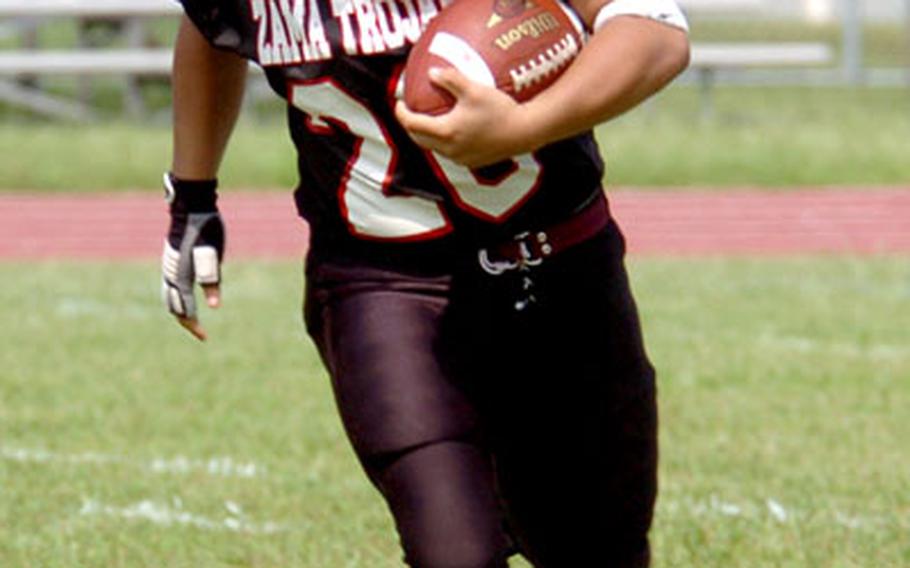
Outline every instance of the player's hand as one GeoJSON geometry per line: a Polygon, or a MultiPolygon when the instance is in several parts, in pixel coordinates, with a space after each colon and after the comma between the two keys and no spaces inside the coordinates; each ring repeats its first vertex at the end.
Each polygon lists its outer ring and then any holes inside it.
{"type": "Polygon", "coordinates": [[[207,305],[212,309],[220,306],[220,265],[224,252],[225,234],[222,220],[217,208],[217,181],[182,181],[167,173],[164,180],[166,194],[170,207],[171,220],[162,258],[163,294],[165,304],[181,325],[199,340],[204,341],[207,336],[198,319],[194,288],[194,283],[199,283],[203,289],[207,305]]]}
{"type": "Polygon", "coordinates": [[[396,116],[412,138],[421,146],[468,167],[481,167],[534,149],[533,137],[529,137],[521,106],[508,95],[498,89],[474,82],[453,67],[430,69],[430,78],[433,83],[451,93],[456,100],[455,104],[449,112],[436,116],[413,112],[400,99],[396,105],[396,116]]]}

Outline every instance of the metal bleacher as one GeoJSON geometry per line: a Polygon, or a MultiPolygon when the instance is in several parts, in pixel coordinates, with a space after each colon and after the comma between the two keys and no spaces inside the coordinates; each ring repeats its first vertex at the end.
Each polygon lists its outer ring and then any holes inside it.
{"type": "Polygon", "coordinates": [[[38,23],[54,19],[75,19],[81,21],[109,21],[121,24],[126,47],[79,47],[63,50],[49,50],[27,45],[21,48],[0,50],[0,100],[30,109],[39,113],[67,119],[85,120],[94,116],[91,107],[84,102],[48,93],[27,78],[65,75],[83,77],[103,75],[127,77],[126,106],[135,111],[141,108],[141,95],[138,91],[136,78],[151,76],[168,77],[171,67],[171,49],[166,47],[149,47],[145,45],[146,24],[150,18],[175,17],[181,13],[180,7],[168,0],[0,0],[0,19],[7,27],[28,29],[38,23]]]}
{"type": "MultiPolygon", "coordinates": [[[[84,102],[46,92],[33,81],[22,79],[46,76],[65,76],[88,77],[103,75],[127,77],[127,108],[141,108],[141,94],[136,86],[138,78],[151,76],[166,77],[170,74],[172,53],[169,47],[151,47],[144,44],[145,25],[150,18],[174,17],[180,14],[180,8],[170,0],[0,0],[0,19],[6,26],[27,25],[52,19],[105,20],[121,22],[126,47],[80,47],[64,50],[50,50],[32,46],[0,50],[0,101],[28,108],[38,113],[75,120],[86,120],[93,116],[93,109],[84,102]]],[[[713,106],[713,91],[718,70],[763,67],[823,66],[833,60],[833,51],[828,44],[802,42],[693,43],[690,68],[701,90],[703,114],[711,114],[713,106]]],[[[679,0],[689,15],[739,17],[755,13],[761,8],[762,0],[679,0]]]]}
{"type": "MultiPolygon", "coordinates": [[[[710,117],[714,111],[714,89],[718,72],[733,69],[804,67],[825,66],[833,61],[834,53],[831,46],[823,43],[794,41],[780,42],[749,42],[693,42],[691,50],[690,73],[694,74],[701,93],[702,116],[710,117]]],[[[762,0],[679,0],[685,11],[692,17],[699,17],[741,19],[745,17],[754,17],[759,14],[763,4],[762,0]]]]}

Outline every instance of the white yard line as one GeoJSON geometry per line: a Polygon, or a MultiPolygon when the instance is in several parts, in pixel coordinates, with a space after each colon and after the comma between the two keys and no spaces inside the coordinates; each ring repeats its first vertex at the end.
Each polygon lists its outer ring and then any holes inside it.
{"type": "MultiPolygon", "coordinates": [[[[65,319],[76,319],[88,317],[109,320],[120,320],[127,319],[137,321],[150,319],[158,314],[157,304],[150,302],[145,303],[129,302],[117,304],[89,297],[64,297],[57,301],[55,308],[56,315],[65,319]]],[[[151,293],[150,298],[154,297],[151,293]]]]}
{"type": "Polygon", "coordinates": [[[158,473],[170,473],[183,474],[200,471],[205,472],[213,476],[228,477],[254,478],[265,475],[265,468],[252,462],[238,462],[229,457],[218,457],[205,460],[193,459],[180,456],[171,459],[156,458],[149,463],[149,470],[158,473]]]}
{"type": "MultiPolygon", "coordinates": [[[[809,511],[793,507],[776,498],[733,500],[712,496],[705,500],[661,498],[658,503],[658,513],[671,516],[720,517],[759,521],[769,520],[782,524],[825,521],[852,530],[878,530],[883,527],[894,526],[910,530],[910,517],[903,515],[890,516],[878,514],[848,513],[839,510],[809,511]]],[[[252,462],[243,462],[230,457],[219,457],[202,459],[180,456],[142,460],[122,455],[93,452],[65,453],[41,449],[0,446],[0,460],[32,464],[61,464],[95,466],[118,465],[138,468],[152,473],[182,475],[201,472],[216,477],[258,478],[266,475],[265,467],[252,462]]],[[[272,521],[256,522],[247,519],[241,506],[234,501],[224,501],[226,515],[221,518],[211,518],[185,511],[181,499],[175,497],[170,505],[146,499],[124,506],[106,504],[94,499],[84,498],[78,515],[86,517],[99,516],[145,521],[162,526],[182,525],[206,530],[256,534],[270,534],[292,530],[291,526],[272,521]]]]}
{"type": "MultiPolygon", "coordinates": [[[[107,504],[94,499],[84,498],[77,514],[82,517],[108,517],[136,521],[142,521],[165,527],[184,526],[203,530],[265,535],[291,531],[297,529],[289,524],[272,521],[257,522],[247,518],[241,506],[233,501],[224,501],[225,515],[219,518],[205,516],[187,511],[179,498],[175,497],[171,503],[143,500],[123,506],[107,504]]],[[[835,510],[824,514],[802,511],[786,505],[774,498],[740,503],[728,501],[713,496],[706,501],[694,501],[686,502],[662,500],[659,508],[665,513],[690,515],[698,517],[713,516],[758,521],[769,519],[780,524],[800,523],[808,519],[817,522],[821,519],[850,530],[875,531],[887,526],[910,528],[910,519],[902,518],[893,519],[880,515],[851,515],[835,510]]]]}
{"type": "Polygon", "coordinates": [[[787,522],[790,517],[790,514],[785,506],[773,499],[767,499],[766,502],[767,509],[772,518],[779,522],[783,523],[787,522]]]}
{"type": "Polygon", "coordinates": [[[768,332],[760,334],[757,338],[757,342],[766,348],[783,350],[800,353],[816,353],[821,352],[853,357],[877,360],[903,360],[910,357],[910,347],[900,344],[874,343],[866,345],[859,345],[832,339],[820,339],[815,337],[794,335],[778,335],[768,332]]]}
{"type": "Polygon", "coordinates": [[[226,515],[220,518],[208,517],[186,511],[178,497],[170,505],[150,500],[144,500],[124,506],[117,506],[103,503],[97,500],[84,498],[78,514],[83,517],[110,517],[119,519],[145,521],[160,526],[186,526],[204,530],[266,535],[290,531],[291,527],[275,522],[255,522],[246,518],[240,506],[230,500],[225,502],[226,515]]]}
{"type": "Polygon", "coordinates": [[[204,459],[190,458],[184,456],[164,457],[156,457],[149,460],[140,460],[121,455],[91,452],[71,453],[63,453],[31,448],[16,448],[0,446],[0,460],[39,464],[102,465],[120,464],[139,468],[149,472],[160,474],[187,474],[201,472],[218,477],[256,478],[266,475],[265,467],[252,462],[239,461],[229,457],[216,457],[204,459]]]}
{"type": "Polygon", "coordinates": [[[671,516],[681,515],[701,517],[718,517],[739,518],[752,521],[760,521],[768,519],[781,524],[799,524],[810,519],[814,522],[824,519],[833,524],[853,530],[878,530],[883,527],[892,526],[910,529],[910,517],[902,516],[888,517],[884,515],[864,514],[848,514],[838,510],[820,512],[803,510],[787,505],[775,498],[768,498],[758,501],[735,502],[712,496],[707,500],[696,501],[664,499],[659,501],[658,510],[671,516]]]}

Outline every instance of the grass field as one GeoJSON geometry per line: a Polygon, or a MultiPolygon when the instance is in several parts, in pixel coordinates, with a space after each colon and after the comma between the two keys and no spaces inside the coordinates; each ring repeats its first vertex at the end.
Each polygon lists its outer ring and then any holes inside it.
{"type": "MultiPolygon", "coordinates": [[[[0,567],[166,566],[171,567],[276,566],[381,568],[399,566],[394,535],[381,503],[363,478],[343,438],[323,373],[298,317],[302,272],[296,263],[229,263],[223,312],[204,314],[213,339],[206,345],[195,344],[170,321],[158,304],[155,264],[0,263],[0,345],[0,567]]],[[[898,567],[910,565],[910,457],[905,450],[910,434],[910,263],[901,258],[824,258],[779,260],[634,260],[631,266],[651,353],[660,374],[662,417],[662,490],[654,532],[657,568],[814,567],[898,567]]]]}
{"type": "MultiPolygon", "coordinates": [[[[611,185],[659,186],[754,186],[910,184],[910,89],[828,89],[722,88],[717,90],[717,118],[708,122],[700,119],[698,94],[692,88],[674,88],[646,106],[597,130],[608,163],[607,180],[611,185]]],[[[160,172],[170,165],[170,135],[169,126],[105,123],[84,127],[11,121],[0,132],[0,190],[89,191],[145,188],[159,190],[160,172]]],[[[221,176],[228,187],[291,187],[295,181],[293,149],[282,121],[244,122],[235,134],[221,176]]]]}

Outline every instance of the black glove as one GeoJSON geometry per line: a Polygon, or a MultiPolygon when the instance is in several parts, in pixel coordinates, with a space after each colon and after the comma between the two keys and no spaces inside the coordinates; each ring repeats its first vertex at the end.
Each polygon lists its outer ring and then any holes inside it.
{"type": "Polygon", "coordinates": [[[171,314],[195,321],[197,312],[193,286],[195,281],[203,285],[218,285],[220,281],[220,263],[224,253],[225,235],[224,226],[217,208],[217,180],[193,181],[180,180],[169,173],[164,175],[164,184],[171,220],[162,258],[163,290],[164,300],[171,314]]]}

